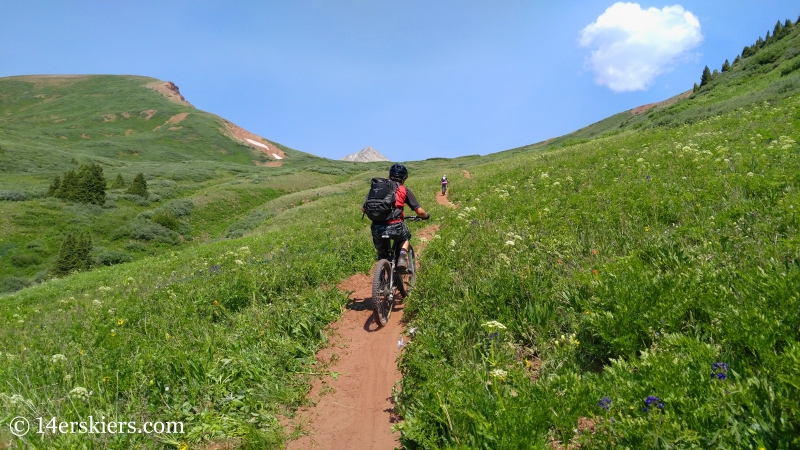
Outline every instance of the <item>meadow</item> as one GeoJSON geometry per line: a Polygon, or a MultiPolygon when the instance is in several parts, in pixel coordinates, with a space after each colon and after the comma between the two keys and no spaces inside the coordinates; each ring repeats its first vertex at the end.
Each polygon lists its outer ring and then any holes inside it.
{"type": "MultiPolygon", "coordinates": [[[[405,316],[412,333],[399,364],[404,378],[393,395],[405,448],[720,448],[785,449],[800,447],[800,216],[800,65],[800,34],[796,28],[720,73],[689,98],[637,115],[625,112],[558,139],[486,156],[409,162],[410,184],[441,229],[427,246],[416,289],[406,301],[405,316]],[[440,174],[450,175],[452,210],[434,203],[440,174]]],[[[367,224],[358,211],[370,178],[385,173],[385,165],[332,162],[281,147],[289,155],[284,166],[269,169],[247,148],[219,136],[220,119],[178,104],[164,103],[162,120],[188,110],[185,128],[166,138],[141,123],[148,150],[136,153],[121,128],[95,147],[81,141],[121,122],[121,111],[146,111],[144,103],[168,102],[157,93],[141,89],[142,80],[102,77],[69,88],[1,79],[0,190],[18,192],[0,203],[0,270],[37,284],[0,298],[0,444],[44,448],[205,448],[227,444],[237,448],[281,448],[291,437],[281,422],[305,404],[311,378],[329,374],[313,357],[327,342],[326,326],[339,318],[347,296],[335,288],[338,281],[369,269],[375,259],[367,224]],[[143,201],[111,189],[102,208],[40,197],[54,175],[86,161],[102,164],[108,178],[145,172],[155,197],[143,201]],[[84,420],[89,414],[119,421],[182,421],[186,434],[30,435],[23,440],[10,435],[6,423],[16,416],[84,420]],[[98,252],[128,252],[133,260],[54,280],[45,270],[63,234],[74,226],[91,228],[98,252]],[[109,93],[146,101],[102,110],[100,106],[122,101],[109,93]],[[151,226],[168,212],[179,221],[173,228],[151,226]],[[205,139],[198,157],[189,143],[205,139]],[[83,88],[75,103],[60,100],[83,88]]]]}

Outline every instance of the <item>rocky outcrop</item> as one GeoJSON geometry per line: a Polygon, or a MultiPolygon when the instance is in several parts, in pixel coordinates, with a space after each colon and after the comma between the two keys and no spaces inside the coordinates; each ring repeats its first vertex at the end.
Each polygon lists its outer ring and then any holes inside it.
{"type": "Polygon", "coordinates": [[[390,160],[370,146],[363,149],[358,152],[348,155],[341,159],[344,161],[359,162],[369,162],[388,161],[390,160]]]}

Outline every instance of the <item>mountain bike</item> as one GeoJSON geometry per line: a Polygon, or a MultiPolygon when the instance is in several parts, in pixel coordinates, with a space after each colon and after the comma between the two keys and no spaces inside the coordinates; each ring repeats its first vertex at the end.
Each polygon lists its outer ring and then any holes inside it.
{"type": "MultiPolygon", "coordinates": [[[[382,236],[383,238],[392,240],[389,257],[378,261],[375,265],[374,270],[372,290],[372,297],[373,319],[380,328],[387,323],[395,302],[396,294],[403,298],[408,296],[414,286],[416,278],[416,260],[414,250],[410,243],[406,254],[408,261],[408,269],[402,272],[397,269],[397,262],[400,252],[402,241],[392,236],[382,236]]],[[[408,221],[425,220],[415,216],[404,219],[408,221]]]]}
{"type": "Polygon", "coordinates": [[[446,195],[448,183],[444,182],[443,182],[441,186],[442,186],[442,194],[443,196],[446,195]]]}

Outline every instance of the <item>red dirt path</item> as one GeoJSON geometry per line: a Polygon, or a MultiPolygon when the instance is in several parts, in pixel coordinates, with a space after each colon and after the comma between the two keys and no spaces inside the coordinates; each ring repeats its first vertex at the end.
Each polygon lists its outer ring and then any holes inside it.
{"type": "MultiPolygon", "coordinates": [[[[373,321],[370,307],[372,278],[365,274],[356,274],[337,285],[340,290],[353,292],[341,320],[331,325],[331,345],[317,354],[320,369],[338,374],[335,380],[327,375],[313,384],[309,398],[317,402],[315,406],[308,408],[301,408],[293,422],[309,434],[289,443],[288,449],[392,449],[400,447],[399,433],[391,433],[391,426],[399,420],[393,413],[392,389],[401,378],[395,362],[402,350],[398,347],[399,339],[409,342],[409,337],[404,334],[403,303],[396,304],[388,323],[378,330],[373,321]]],[[[431,239],[438,229],[438,224],[415,232],[413,240],[417,252],[420,256],[426,243],[421,238],[431,239]]]]}

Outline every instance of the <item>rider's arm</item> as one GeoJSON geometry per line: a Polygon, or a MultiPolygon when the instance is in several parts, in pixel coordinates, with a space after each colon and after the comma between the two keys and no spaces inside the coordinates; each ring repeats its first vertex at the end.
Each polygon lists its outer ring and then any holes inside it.
{"type": "Polygon", "coordinates": [[[421,207],[418,208],[414,210],[417,216],[422,218],[425,219],[429,218],[431,216],[421,207]]]}

